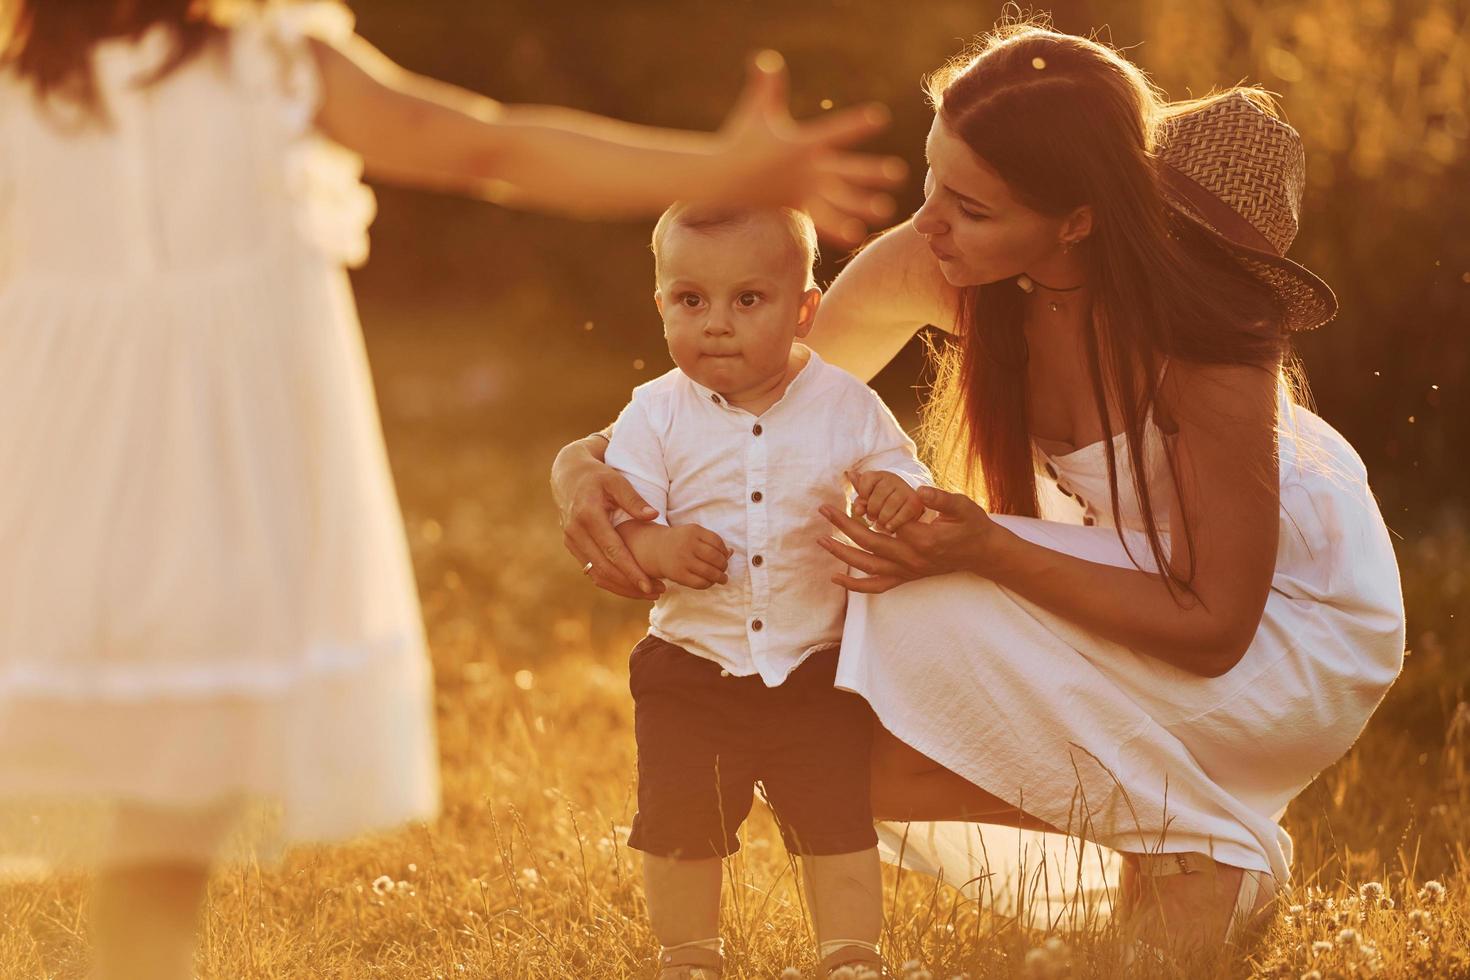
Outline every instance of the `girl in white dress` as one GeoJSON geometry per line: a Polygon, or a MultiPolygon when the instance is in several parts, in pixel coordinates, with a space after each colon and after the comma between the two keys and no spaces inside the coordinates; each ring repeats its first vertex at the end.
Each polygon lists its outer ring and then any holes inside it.
{"type": "MultiPolygon", "coordinates": [[[[1284,254],[1295,235],[1304,174],[1301,140],[1259,92],[1241,88],[1186,104],[1165,104],[1138,69],[1106,46],[1029,24],[1007,26],[933,78],[925,205],[862,252],[829,289],[810,341],[825,359],[869,379],[926,323],[953,332],[924,421],[932,461],[962,493],[923,491],[938,519],[883,534],[844,514],[827,514],[845,537],[824,544],[854,567],[837,684],[867,697],[882,725],[873,757],[874,812],[910,825],[887,830],[917,864],[959,885],[989,872],[988,841],[967,820],[1073,836],[1121,852],[1125,903],[1138,925],[1179,950],[1215,944],[1263,908],[1289,873],[1292,842],[1279,823],[1289,801],[1352,745],[1401,667],[1405,621],[1395,555],[1357,454],[1326,422],[1295,402],[1283,377],[1290,332],[1323,325],[1337,310],[1330,288],[1284,254]]],[[[558,462],[570,546],[581,559],[606,510],[593,492],[622,493],[612,476],[575,451],[558,462]]],[[[594,561],[594,580],[629,595],[628,579],[611,561],[594,561]]],[[[1073,854],[1053,894],[1096,865],[1073,854]]]]}
{"type": "Polygon", "coordinates": [[[247,831],[258,854],[295,842],[334,840],[436,814],[439,793],[429,670],[417,599],[345,267],[364,260],[374,198],[359,181],[363,162],[391,180],[593,215],[651,213],[684,196],[807,206],[830,236],[850,239],[885,206],[896,163],[841,149],[882,127],[882,112],[866,106],[798,126],[786,113],[780,61],[764,55],[726,128],[710,135],[641,128],[560,109],[506,106],[399,70],[355,35],[347,8],[331,3],[247,7],[230,21],[192,0],[135,0],[82,4],[27,0],[14,12],[0,70],[0,643],[0,871],[100,864],[95,925],[102,976],[164,978],[188,974],[203,884],[228,835],[247,831]]]}

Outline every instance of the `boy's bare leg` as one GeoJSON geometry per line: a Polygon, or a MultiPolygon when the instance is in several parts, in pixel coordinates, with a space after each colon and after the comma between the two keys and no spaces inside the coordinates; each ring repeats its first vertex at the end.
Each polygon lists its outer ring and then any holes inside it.
{"type": "Polygon", "coordinates": [[[841,941],[877,943],[882,927],[882,891],[878,849],[874,847],[863,851],[834,855],[807,855],[802,857],[804,888],[811,911],[818,943],[841,941]]]}
{"type": "Polygon", "coordinates": [[[661,945],[669,947],[718,937],[722,873],[721,858],[679,859],[643,853],[645,892],[652,928],[661,945]]]}

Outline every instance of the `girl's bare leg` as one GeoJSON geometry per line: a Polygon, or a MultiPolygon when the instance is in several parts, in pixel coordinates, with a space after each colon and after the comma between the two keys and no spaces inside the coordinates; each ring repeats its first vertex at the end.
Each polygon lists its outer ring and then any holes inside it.
{"type": "Polygon", "coordinates": [[[118,809],[110,853],[95,878],[91,914],[96,959],[95,980],[187,980],[193,976],[200,920],[211,867],[238,811],[231,802],[193,810],[122,803],[118,809]]]}
{"type": "Polygon", "coordinates": [[[97,965],[95,980],[188,980],[193,974],[199,919],[209,875],[208,865],[188,863],[153,863],[106,869],[99,876],[94,889],[92,919],[97,965]]]}

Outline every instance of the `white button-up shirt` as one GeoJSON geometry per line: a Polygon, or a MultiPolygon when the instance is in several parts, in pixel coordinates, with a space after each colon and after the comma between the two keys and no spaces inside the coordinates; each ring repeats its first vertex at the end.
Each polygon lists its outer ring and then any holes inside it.
{"type": "MultiPolygon", "coordinates": [[[[758,418],[675,369],[639,387],[615,424],[606,457],[659,513],[658,524],[697,524],[718,534],[733,552],[727,568],[728,583],[697,591],[670,581],[650,615],[650,632],[741,677],[758,673],[768,687],[778,686],[809,654],[839,645],[848,594],[830,578],[848,568],[816,543],[834,529],[817,511],[821,503],[845,509],[850,486],[844,473],[880,470],[895,472],[912,486],[931,485],[929,470],[917,459],[915,446],[877,394],[853,375],[827,364],[814,352],[780,399],[758,418]]],[[[617,523],[631,519],[620,512],[617,523]]]]}

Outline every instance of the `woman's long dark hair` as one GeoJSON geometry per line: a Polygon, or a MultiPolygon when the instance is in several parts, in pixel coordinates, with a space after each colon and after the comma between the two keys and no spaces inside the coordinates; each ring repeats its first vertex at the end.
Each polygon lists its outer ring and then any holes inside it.
{"type": "MultiPolygon", "coordinates": [[[[1092,391],[1103,431],[1114,519],[1121,529],[1117,468],[1108,404],[1115,404],[1121,417],[1134,483],[1152,555],[1176,599],[1189,592],[1195,564],[1187,514],[1181,514],[1185,551],[1190,559],[1181,571],[1165,555],[1146,478],[1144,424],[1158,396],[1159,367],[1166,357],[1203,363],[1257,365],[1277,373],[1287,351],[1280,310],[1271,291],[1186,221],[1174,218],[1160,195],[1152,153],[1161,121],[1227,95],[1223,93],[1185,103],[1167,103],[1138,68],[1104,44],[1051,30],[1043,20],[1005,24],[929,79],[929,94],[943,123],[1002,176],[1015,198],[1036,212],[1060,217],[1085,204],[1094,210],[1093,231],[1080,250],[1094,298],[1090,328],[1084,334],[1092,391]]],[[[936,351],[939,373],[922,417],[921,441],[945,481],[980,497],[992,513],[1038,516],[1039,502],[1028,420],[1024,295],[1012,279],[963,289],[954,342],[936,351]]],[[[1276,112],[1268,96],[1255,89],[1238,88],[1269,112],[1276,112]]]]}
{"type": "Polygon", "coordinates": [[[145,84],[157,82],[196,56],[218,32],[224,5],[216,0],[17,0],[7,23],[0,26],[0,64],[31,83],[41,101],[60,100],[69,102],[96,116],[103,114],[90,59],[94,45],[109,38],[137,36],[159,23],[173,28],[174,50],[145,84]]]}

